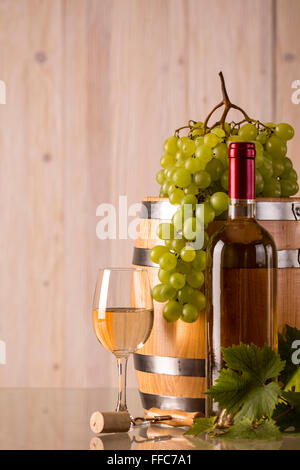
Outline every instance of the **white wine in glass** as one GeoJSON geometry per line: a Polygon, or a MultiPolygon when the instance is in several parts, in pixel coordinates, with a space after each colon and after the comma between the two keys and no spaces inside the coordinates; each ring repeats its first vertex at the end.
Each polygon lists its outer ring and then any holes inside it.
{"type": "Polygon", "coordinates": [[[100,270],[96,285],[93,307],[93,325],[95,333],[99,341],[102,345],[116,356],[118,365],[119,383],[119,390],[116,411],[127,411],[126,398],[126,384],[127,362],[129,355],[142,347],[149,337],[152,329],[154,316],[150,285],[147,270],[140,268],[106,268],[100,270]]]}

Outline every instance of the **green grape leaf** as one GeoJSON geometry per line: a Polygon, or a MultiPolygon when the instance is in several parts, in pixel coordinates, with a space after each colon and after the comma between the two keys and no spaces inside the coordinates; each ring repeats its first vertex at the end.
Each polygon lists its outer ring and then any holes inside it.
{"type": "Polygon", "coordinates": [[[228,431],[221,435],[220,437],[228,439],[248,439],[255,440],[253,439],[262,440],[275,440],[282,439],[282,437],[279,429],[273,420],[268,419],[263,421],[258,427],[254,428],[251,420],[247,418],[243,418],[243,419],[237,422],[232,426],[230,427],[228,431]]]}
{"type": "Polygon", "coordinates": [[[300,414],[300,392],[285,391],[280,395],[285,399],[296,409],[298,409],[298,410],[300,414]]]}
{"type": "Polygon", "coordinates": [[[215,425],[216,417],[211,417],[209,418],[195,418],[194,420],[194,424],[190,427],[188,431],[185,432],[185,435],[192,435],[197,436],[207,432],[209,432],[213,430],[215,425]]]}
{"type": "Polygon", "coordinates": [[[285,391],[289,391],[289,390],[297,392],[300,392],[300,367],[298,367],[286,385],[284,389],[285,391]]]}
{"type": "Polygon", "coordinates": [[[269,380],[279,375],[284,366],[284,362],[280,358],[272,349],[265,345],[263,348],[259,348],[253,344],[249,346],[242,344],[238,346],[233,346],[222,350],[227,369],[222,369],[215,385],[207,392],[215,401],[219,403],[220,407],[226,409],[229,414],[236,413],[235,422],[240,421],[244,416],[250,420],[259,419],[265,416],[271,417],[276,405],[280,391],[278,384],[269,380]]]}
{"type": "Polygon", "coordinates": [[[265,344],[263,348],[260,348],[254,344],[248,345],[242,343],[238,346],[234,346],[226,348],[222,348],[223,357],[227,367],[231,369],[247,373],[259,382],[263,383],[267,380],[278,376],[284,367],[285,363],[280,358],[272,349],[265,344]]]}
{"type": "MultiPolygon", "coordinates": [[[[286,386],[293,377],[295,373],[299,372],[300,367],[292,362],[292,355],[294,351],[292,347],[295,340],[300,340],[300,331],[296,328],[285,324],[285,331],[283,336],[280,332],[278,338],[278,351],[281,358],[286,361],[286,365],[284,369],[279,376],[279,380],[286,386]]],[[[300,391],[299,383],[297,391],[300,391]]]]}
{"type": "Polygon", "coordinates": [[[273,415],[273,419],[274,419],[282,432],[289,428],[293,428],[294,433],[300,431],[300,392],[283,392],[282,397],[290,404],[287,404],[281,401],[276,407],[273,415]]]}

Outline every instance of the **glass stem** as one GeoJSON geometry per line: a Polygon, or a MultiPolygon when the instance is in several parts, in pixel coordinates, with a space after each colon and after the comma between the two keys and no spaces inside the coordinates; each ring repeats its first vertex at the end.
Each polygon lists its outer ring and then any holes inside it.
{"type": "Polygon", "coordinates": [[[128,357],[127,356],[125,357],[121,357],[117,358],[118,373],[119,389],[118,396],[118,400],[117,404],[116,411],[127,411],[126,396],[126,387],[127,369],[127,365],[128,357]]]}

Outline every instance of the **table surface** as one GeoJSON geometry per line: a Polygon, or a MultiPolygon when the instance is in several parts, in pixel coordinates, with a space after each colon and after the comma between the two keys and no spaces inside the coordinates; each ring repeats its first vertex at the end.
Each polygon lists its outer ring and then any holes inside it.
{"type": "MultiPolygon", "coordinates": [[[[185,428],[175,428],[164,425],[144,425],[136,427],[128,433],[103,434],[97,437],[90,431],[89,424],[90,416],[95,411],[110,411],[114,409],[116,398],[116,390],[110,389],[13,389],[1,388],[0,393],[0,449],[80,449],[119,450],[123,449],[132,450],[189,450],[252,449],[300,449],[300,435],[287,435],[282,440],[269,442],[255,441],[228,441],[199,438],[192,438],[184,436],[185,428]]],[[[143,416],[143,411],[137,390],[132,389],[128,391],[128,407],[133,416],[143,416]]]]}

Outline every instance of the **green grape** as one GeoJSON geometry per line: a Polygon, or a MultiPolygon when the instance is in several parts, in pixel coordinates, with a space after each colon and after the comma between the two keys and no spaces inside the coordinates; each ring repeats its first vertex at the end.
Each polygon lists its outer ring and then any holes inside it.
{"type": "Polygon", "coordinates": [[[285,157],[282,162],[283,162],[284,166],[284,170],[283,175],[286,171],[287,172],[292,169],[293,169],[293,165],[291,159],[287,157],[285,157]]]}
{"type": "Polygon", "coordinates": [[[227,139],[226,144],[228,148],[230,144],[232,142],[242,142],[246,140],[241,137],[242,136],[236,135],[232,135],[227,139]]]}
{"type": "Polygon", "coordinates": [[[152,296],[155,301],[160,302],[166,302],[161,294],[161,289],[163,285],[164,284],[157,284],[157,285],[153,287],[152,292],[152,296]]]}
{"type": "Polygon", "coordinates": [[[182,289],[181,288],[178,292],[178,300],[180,304],[185,304],[190,302],[193,294],[195,292],[193,288],[190,286],[186,284],[185,285],[182,289]]]}
{"type": "Polygon", "coordinates": [[[206,166],[206,171],[210,174],[212,181],[216,181],[220,179],[223,171],[224,171],[224,167],[221,161],[215,158],[213,158],[206,166]]]}
{"type": "Polygon", "coordinates": [[[171,193],[175,191],[176,187],[175,185],[171,184],[170,184],[168,188],[168,195],[169,197],[171,193]]]}
{"type": "Polygon", "coordinates": [[[196,157],[197,158],[189,157],[185,162],[184,166],[186,170],[187,170],[193,174],[200,170],[202,165],[200,158],[196,157]]]}
{"type": "Polygon", "coordinates": [[[286,143],[278,137],[276,135],[272,135],[267,141],[266,144],[266,148],[267,152],[269,152],[272,157],[275,158],[280,159],[286,156],[287,148],[286,143]]]}
{"type": "Polygon", "coordinates": [[[204,294],[198,290],[194,290],[191,296],[190,297],[190,302],[197,308],[198,312],[202,311],[205,309],[206,305],[206,298],[204,294]]]}
{"type": "Polygon", "coordinates": [[[214,128],[210,131],[211,133],[216,135],[220,138],[224,138],[226,135],[225,131],[220,127],[216,127],[214,128]]]}
{"type": "Polygon", "coordinates": [[[184,194],[183,190],[175,187],[175,189],[171,192],[170,192],[169,196],[169,200],[171,204],[180,204],[183,198],[184,198],[184,194]]]}
{"type": "Polygon", "coordinates": [[[189,139],[190,140],[185,140],[181,146],[181,150],[184,155],[188,157],[189,157],[195,153],[196,147],[195,143],[193,140],[189,139]]]}
{"type": "Polygon", "coordinates": [[[222,162],[224,166],[226,166],[228,158],[228,152],[227,145],[224,143],[220,143],[213,149],[213,153],[214,157],[222,162]]]}
{"type": "Polygon", "coordinates": [[[256,156],[255,161],[256,168],[261,168],[263,166],[264,162],[264,155],[262,154],[256,156]]]}
{"type": "Polygon", "coordinates": [[[276,125],[276,124],[272,122],[269,122],[265,124],[266,127],[271,129],[275,129],[276,125]]]}
{"type": "Polygon", "coordinates": [[[201,288],[204,282],[204,276],[203,272],[199,271],[192,271],[186,275],[186,281],[191,287],[196,288],[201,288]]]}
{"type": "Polygon", "coordinates": [[[200,136],[195,139],[195,143],[196,147],[197,147],[204,144],[204,136],[202,136],[204,135],[200,136]]]}
{"type": "Polygon", "coordinates": [[[176,238],[170,241],[170,249],[178,253],[180,252],[182,248],[186,245],[186,241],[182,238],[176,238]]]}
{"type": "Polygon", "coordinates": [[[258,131],[255,125],[250,123],[247,123],[241,127],[238,134],[239,136],[247,141],[255,140],[257,136],[258,131]]]}
{"type": "Polygon", "coordinates": [[[182,151],[182,147],[185,142],[190,140],[191,139],[187,136],[182,136],[184,137],[179,138],[177,142],[177,146],[180,151],[182,151]]]}
{"type": "Polygon", "coordinates": [[[281,188],[280,183],[276,178],[272,177],[267,180],[266,179],[264,183],[263,196],[266,197],[278,197],[278,199],[281,195],[281,188]]]}
{"type": "MultiPolygon", "coordinates": [[[[162,284],[160,291],[161,298],[165,301],[173,299],[177,294],[177,292],[174,286],[166,284],[162,284]]],[[[171,280],[171,276],[172,276],[171,274],[170,278],[171,280]]]]}
{"type": "Polygon", "coordinates": [[[221,192],[215,192],[210,198],[210,203],[214,210],[222,213],[223,212],[228,209],[229,202],[227,193],[221,192]]]}
{"type": "Polygon", "coordinates": [[[288,197],[292,196],[297,193],[299,188],[297,182],[288,180],[287,179],[283,179],[280,181],[281,193],[281,197],[288,197]]]}
{"type": "Polygon", "coordinates": [[[215,216],[215,211],[208,200],[203,203],[198,205],[196,209],[196,217],[199,221],[203,223],[206,228],[208,224],[214,220],[215,216]]]}
{"type": "Polygon", "coordinates": [[[255,146],[256,150],[256,157],[261,156],[265,155],[264,154],[264,148],[262,144],[258,141],[254,141],[255,146]]]}
{"type": "Polygon", "coordinates": [[[183,228],[183,233],[184,237],[188,240],[193,240],[198,239],[201,233],[202,229],[202,227],[199,221],[194,217],[189,217],[184,221],[183,228]]]}
{"type": "Polygon", "coordinates": [[[192,263],[192,268],[197,271],[204,271],[206,268],[206,252],[202,250],[197,250],[196,252],[196,256],[193,262],[192,263]]]}
{"type": "Polygon", "coordinates": [[[213,154],[212,149],[208,146],[204,144],[197,146],[195,154],[196,157],[200,158],[203,162],[207,163],[213,158],[213,154]]]}
{"type": "Polygon", "coordinates": [[[192,262],[195,258],[196,256],[196,252],[193,248],[189,246],[186,246],[182,248],[180,252],[180,256],[183,261],[188,263],[192,262]]]}
{"type": "Polygon", "coordinates": [[[227,135],[230,135],[231,131],[231,127],[230,123],[225,122],[224,125],[224,129],[227,135]]]}
{"type": "Polygon", "coordinates": [[[211,183],[211,178],[210,174],[206,171],[205,170],[201,170],[194,174],[194,181],[195,185],[201,189],[206,189],[211,183]]]}
{"type": "Polygon", "coordinates": [[[172,253],[168,252],[163,254],[162,255],[159,260],[160,269],[161,268],[165,270],[165,271],[169,271],[174,269],[175,268],[177,263],[177,259],[175,255],[172,253]]]}
{"type": "Polygon", "coordinates": [[[174,322],[178,320],[179,319],[182,312],[182,307],[178,302],[174,300],[170,300],[164,307],[163,312],[163,316],[166,321],[170,322],[174,322]]]}
{"type": "Polygon", "coordinates": [[[175,163],[175,157],[172,155],[168,153],[161,157],[160,162],[161,166],[164,168],[168,167],[170,165],[174,165],[175,163]]]}
{"type": "Polygon", "coordinates": [[[170,186],[170,182],[168,180],[166,181],[162,184],[161,189],[164,193],[164,194],[168,195],[168,191],[170,186]]]}
{"type": "Polygon", "coordinates": [[[260,194],[263,190],[264,186],[264,180],[262,175],[260,171],[258,170],[256,170],[256,195],[260,194]]]}
{"type": "Polygon", "coordinates": [[[197,308],[192,304],[191,304],[188,303],[183,306],[181,318],[184,322],[190,323],[195,322],[198,318],[199,314],[197,308]]]}
{"type": "Polygon", "coordinates": [[[159,224],[157,232],[158,237],[162,240],[168,240],[172,238],[174,238],[174,225],[168,222],[164,222],[159,224]]]}
{"type": "Polygon", "coordinates": [[[186,195],[185,195],[181,202],[181,206],[187,205],[191,205],[195,206],[197,203],[198,202],[196,196],[192,194],[188,194],[186,195]]]}
{"type": "Polygon", "coordinates": [[[268,132],[264,131],[261,132],[257,135],[256,140],[257,141],[261,143],[263,145],[265,144],[268,138],[269,134],[268,132]]]}
{"type": "Polygon", "coordinates": [[[180,187],[183,188],[184,188],[190,185],[191,183],[191,173],[187,170],[184,168],[177,168],[173,174],[172,180],[175,185],[180,187]]]}
{"type": "Polygon", "coordinates": [[[217,135],[213,133],[209,133],[204,136],[204,145],[211,148],[215,147],[219,142],[219,139],[217,135]]]}
{"type": "Polygon", "coordinates": [[[176,168],[175,166],[171,166],[171,165],[167,167],[164,171],[166,179],[170,182],[172,181],[173,173],[175,172],[176,168]]]}
{"type": "Polygon", "coordinates": [[[170,275],[170,283],[173,288],[178,290],[183,288],[185,284],[185,275],[177,272],[170,275]]]}
{"type": "Polygon", "coordinates": [[[184,188],[184,194],[187,195],[194,195],[198,194],[199,190],[197,186],[193,183],[188,186],[189,187],[184,188]]]}
{"type": "Polygon", "coordinates": [[[265,180],[266,180],[272,177],[273,175],[273,166],[272,162],[269,158],[265,156],[264,159],[263,164],[260,168],[259,170],[265,180]]]}
{"type": "Polygon", "coordinates": [[[227,168],[223,173],[221,177],[221,182],[222,188],[226,190],[227,192],[229,189],[229,171],[227,168]]]}
{"type": "Polygon", "coordinates": [[[191,133],[192,137],[202,136],[203,134],[203,129],[193,129],[191,133]]]}
{"type": "Polygon", "coordinates": [[[275,135],[285,141],[292,139],[294,136],[294,128],[288,124],[286,123],[281,123],[277,125],[275,129],[275,135]]]}
{"type": "Polygon", "coordinates": [[[178,209],[174,215],[173,214],[172,221],[174,228],[177,232],[181,230],[182,230],[183,220],[183,213],[182,209],[178,209]]]}
{"type": "Polygon", "coordinates": [[[172,136],[165,141],[164,146],[164,151],[169,154],[174,155],[175,155],[178,149],[177,146],[178,139],[176,136],[172,136]]]}
{"type": "Polygon", "coordinates": [[[294,194],[298,193],[299,189],[299,186],[297,182],[296,181],[292,181],[293,187],[294,187],[292,195],[296,195],[294,194]]]}
{"type": "Polygon", "coordinates": [[[287,172],[285,172],[280,176],[284,179],[288,179],[288,180],[297,182],[298,178],[297,173],[294,169],[292,169],[287,172]]]}
{"type": "Polygon", "coordinates": [[[173,272],[174,274],[174,270],[168,271],[162,270],[164,269],[159,269],[158,276],[159,280],[164,284],[170,284],[170,277],[173,272]]]}
{"type": "Polygon", "coordinates": [[[273,176],[275,176],[276,177],[281,175],[284,171],[284,164],[282,160],[275,160],[274,158],[273,165],[273,176]]]}
{"type": "Polygon", "coordinates": [[[266,158],[272,162],[273,162],[273,158],[269,153],[265,151],[264,154],[264,158],[266,158]]]}
{"type": "Polygon", "coordinates": [[[186,274],[190,272],[191,270],[191,264],[189,263],[184,262],[183,260],[179,259],[177,262],[176,268],[177,272],[184,274],[186,274]]]}
{"type": "Polygon", "coordinates": [[[162,169],[158,171],[156,175],[156,180],[158,184],[162,185],[164,182],[166,178],[164,172],[164,170],[162,169]]]}
{"type": "Polygon", "coordinates": [[[155,263],[158,264],[160,258],[163,254],[168,252],[168,248],[166,246],[162,245],[157,245],[150,250],[149,255],[150,259],[155,263]]]}

